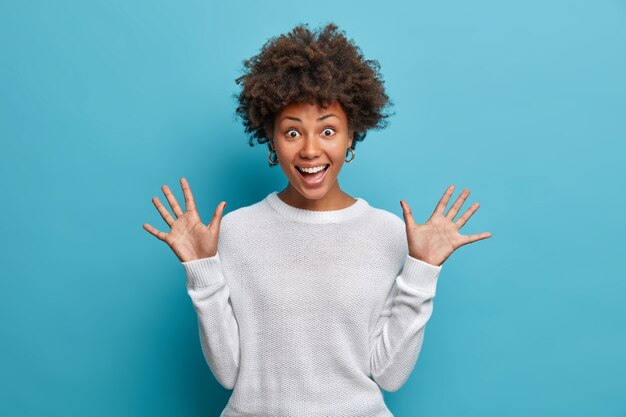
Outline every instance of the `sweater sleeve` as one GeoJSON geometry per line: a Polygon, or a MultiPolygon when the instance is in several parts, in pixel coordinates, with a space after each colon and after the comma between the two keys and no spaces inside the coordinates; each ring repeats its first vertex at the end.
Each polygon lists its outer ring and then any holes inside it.
{"type": "Polygon", "coordinates": [[[430,264],[414,258],[407,254],[402,270],[396,278],[380,315],[370,337],[370,370],[373,380],[382,388],[387,391],[394,392],[404,385],[414,368],[421,349],[426,324],[431,316],[433,309],[433,299],[435,295],[437,282],[441,267],[430,264]]]}
{"type": "Polygon", "coordinates": [[[209,367],[220,384],[227,389],[233,389],[238,375],[240,350],[239,337],[239,329],[230,298],[230,291],[224,276],[220,259],[219,252],[214,256],[181,263],[186,270],[187,282],[187,291],[192,301],[197,315],[200,341],[204,357],[209,367]]]}

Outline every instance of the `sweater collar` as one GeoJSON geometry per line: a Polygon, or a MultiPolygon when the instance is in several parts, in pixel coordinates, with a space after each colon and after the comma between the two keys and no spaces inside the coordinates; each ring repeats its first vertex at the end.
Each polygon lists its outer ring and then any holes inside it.
{"type": "Polygon", "coordinates": [[[355,217],[364,212],[369,205],[367,201],[359,197],[356,197],[357,201],[345,208],[337,210],[323,211],[301,209],[290,205],[286,203],[277,195],[279,191],[274,191],[266,196],[265,200],[269,206],[282,216],[290,220],[308,223],[332,223],[341,222],[355,217]]]}

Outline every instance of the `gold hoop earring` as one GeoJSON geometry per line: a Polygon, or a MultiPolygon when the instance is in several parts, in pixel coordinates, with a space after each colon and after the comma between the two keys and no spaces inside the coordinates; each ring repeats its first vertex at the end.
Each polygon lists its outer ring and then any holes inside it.
{"type": "Polygon", "coordinates": [[[351,163],[355,156],[355,152],[353,148],[352,150],[352,147],[349,147],[346,152],[346,156],[349,151],[353,152],[352,153],[352,157],[348,160],[345,160],[346,163],[351,163]]]}
{"type": "Polygon", "coordinates": [[[270,166],[272,166],[278,164],[278,158],[276,153],[274,149],[271,149],[268,154],[268,159],[270,166]],[[273,152],[276,156],[274,160],[272,160],[271,156],[273,152]]]}

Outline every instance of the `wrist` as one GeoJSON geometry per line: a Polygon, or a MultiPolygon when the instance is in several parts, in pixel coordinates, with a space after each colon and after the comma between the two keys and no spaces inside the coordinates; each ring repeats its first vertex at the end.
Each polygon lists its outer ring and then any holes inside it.
{"type": "Polygon", "coordinates": [[[410,253],[407,254],[411,257],[416,259],[434,266],[438,266],[438,267],[442,265],[443,261],[435,259],[436,258],[431,257],[414,254],[410,253]]]}
{"type": "Polygon", "coordinates": [[[203,259],[207,259],[214,258],[217,254],[217,252],[213,254],[197,254],[188,258],[185,258],[185,260],[180,259],[182,260],[180,261],[184,263],[187,262],[191,262],[203,259]]]}

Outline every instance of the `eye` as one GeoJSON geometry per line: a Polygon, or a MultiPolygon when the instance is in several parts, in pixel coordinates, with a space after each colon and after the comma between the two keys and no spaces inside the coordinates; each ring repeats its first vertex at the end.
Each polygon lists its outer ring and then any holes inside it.
{"type": "Polygon", "coordinates": [[[289,129],[286,133],[286,135],[290,138],[295,138],[297,137],[298,133],[295,129],[289,129]],[[295,133],[295,135],[291,134],[294,133],[295,133]]]}
{"type": "Polygon", "coordinates": [[[326,135],[328,136],[332,136],[332,134],[335,133],[334,129],[330,128],[325,128],[323,131],[325,135],[329,131],[333,133],[328,134],[326,135]]]}

